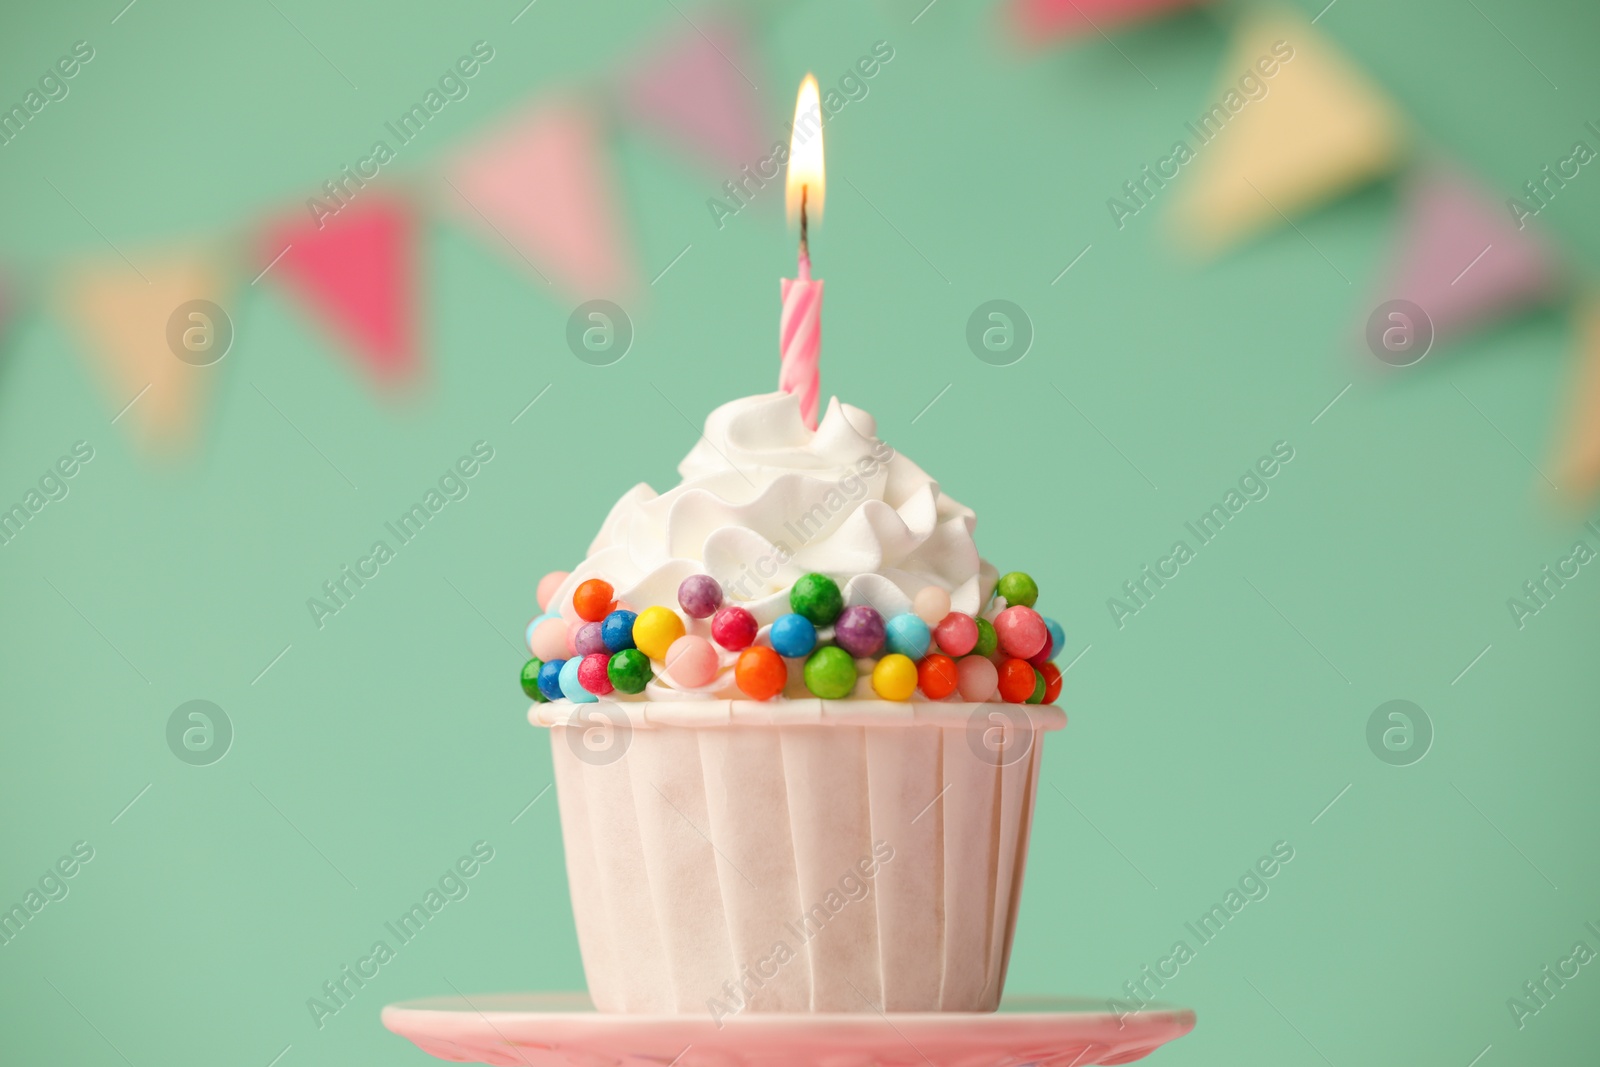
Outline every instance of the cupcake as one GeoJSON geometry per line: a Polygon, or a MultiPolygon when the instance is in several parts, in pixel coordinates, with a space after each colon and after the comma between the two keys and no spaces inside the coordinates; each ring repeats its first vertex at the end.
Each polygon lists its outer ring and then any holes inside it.
{"type": "Polygon", "coordinates": [[[1001,995],[1019,900],[1044,732],[1059,728],[1061,627],[1033,610],[1038,588],[1025,573],[1000,574],[977,554],[974,514],[881,439],[869,414],[833,400],[815,432],[806,427],[794,396],[777,392],[720,406],[679,468],[682,483],[661,495],[639,484],[615,504],[581,564],[539,582],[540,615],[527,627],[531,658],[522,674],[532,724],[550,729],[571,895],[590,996],[601,1011],[648,1013],[848,1012],[993,1011],[1001,995]]]}

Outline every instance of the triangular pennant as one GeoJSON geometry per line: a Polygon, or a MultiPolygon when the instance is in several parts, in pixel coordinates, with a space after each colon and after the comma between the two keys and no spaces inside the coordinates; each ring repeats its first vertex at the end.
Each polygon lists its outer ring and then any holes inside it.
{"type": "Polygon", "coordinates": [[[754,68],[742,32],[731,22],[702,22],[698,29],[691,27],[664,42],[650,54],[630,65],[617,90],[621,113],[633,123],[647,129],[731,172],[763,158],[763,135],[752,72],[754,68]]]}
{"type": "Polygon", "coordinates": [[[187,251],[146,258],[141,268],[119,259],[82,265],[62,277],[58,296],[62,317],[77,331],[102,381],[114,421],[128,424],[139,443],[155,452],[175,453],[186,449],[197,437],[197,410],[233,340],[233,320],[229,306],[230,276],[203,251],[187,251]]]}
{"type": "Polygon", "coordinates": [[[420,364],[417,321],[417,223],[413,206],[402,199],[367,193],[346,203],[337,213],[310,220],[286,220],[268,228],[256,248],[260,262],[363,362],[374,378],[385,384],[395,384],[413,375],[420,364]]]}
{"type": "Polygon", "coordinates": [[[1569,390],[1570,408],[1555,459],[1555,481],[1573,501],[1586,504],[1600,488],[1600,296],[1593,296],[1576,312],[1579,349],[1573,387],[1569,390]]]}
{"type": "Polygon", "coordinates": [[[1519,230],[1503,206],[1456,172],[1434,164],[1420,170],[1408,180],[1402,197],[1405,215],[1397,249],[1381,299],[1404,299],[1413,302],[1429,316],[1435,338],[1448,337],[1537,303],[1552,295],[1559,281],[1559,265],[1551,249],[1531,230],[1519,230]]]}
{"type": "Polygon", "coordinates": [[[1153,18],[1166,13],[1195,5],[1199,0],[1013,0],[1011,16],[1023,40],[1034,44],[1048,39],[1091,34],[1113,27],[1153,18]]]}
{"type": "Polygon", "coordinates": [[[1238,32],[1214,97],[1187,128],[1187,163],[1195,173],[1181,178],[1175,221],[1199,246],[1214,249],[1334,197],[1393,169],[1401,155],[1402,127],[1398,113],[1382,93],[1309,24],[1291,13],[1248,15],[1238,32]]]}
{"type": "Polygon", "coordinates": [[[633,275],[622,232],[622,221],[598,131],[588,111],[568,103],[536,105],[512,117],[458,151],[444,173],[449,189],[442,194],[445,205],[492,244],[508,251],[547,282],[552,280],[579,298],[626,295],[633,275]]]}

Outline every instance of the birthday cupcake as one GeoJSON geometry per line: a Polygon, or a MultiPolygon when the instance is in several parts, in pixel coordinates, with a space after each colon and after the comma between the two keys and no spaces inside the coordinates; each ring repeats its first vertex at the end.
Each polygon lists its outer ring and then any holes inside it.
{"type": "Polygon", "coordinates": [[[602,1011],[689,1013],[994,1010],[1001,994],[1015,923],[1044,732],[1059,728],[1061,627],[1034,611],[1038,588],[1025,573],[1000,574],[977,554],[974,516],[912,462],[878,439],[873,418],[834,399],[813,432],[792,395],[777,393],[733,401],[710,414],[702,437],[679,467],[682,483],[661,495],[639,484],[614,506],[581,564],[541,580],[522,681],[533,724],[550,728],[570,887],[590,995],[602,1011]]]}

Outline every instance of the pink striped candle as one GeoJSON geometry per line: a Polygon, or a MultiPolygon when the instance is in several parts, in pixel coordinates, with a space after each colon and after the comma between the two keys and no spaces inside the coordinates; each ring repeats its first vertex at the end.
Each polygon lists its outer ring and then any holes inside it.
{"type": "Polygon", "coordinates": [[[781,280],[782,306],[780,325],[780,389],[798,396],[802,416],[808,427],[815,430],[818,424],[820,392],[820,319],[824,282],[811,279],[809,255],[802,254],[799,261],[798,278],[781,280]]]}

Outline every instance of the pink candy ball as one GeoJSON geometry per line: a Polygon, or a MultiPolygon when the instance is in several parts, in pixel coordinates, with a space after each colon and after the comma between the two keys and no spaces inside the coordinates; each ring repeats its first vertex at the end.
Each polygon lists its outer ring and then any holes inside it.
{"type": "Polygon", "coordinates": [[[609,655],[602,652],[587,655],[580,661],[578,669],[578,681],[584,690],[598,697],[610,694],[614,688],[608,673],[609,655]]]}
{"type": "Polygon", "coordinates": [[[533,655],[546,662],[567,659],[572,653],[568,645],[567,624],[561,618],[551,618],[545,620],[535,627],[530,643],[530,649],[533,655]]]}
{"type": "Polygon", "coordinates": [[[698,689],[709,685],[715,679],[719,664],[717,652],[709,641],[697,635],[686,635],[676,639],[669,647],[665,662],[665,675],[675,687],[687,689],[698,689]]]}
{"type": "Polygon", "coordinates": [[[754,641],[759,627],[753,615],[742,607],[725,607],[716,613],[711,622],[712,637],[718,645],[731,651],[740,651],[750,646],[754,641]]]}
{"type": "Polygon", "coordinates": [[[569,572],[563,571],[553,571],[542,577],[537,584],[536,593],[536,599],[541,612],[547,611],[556,592],[564,581],[569,577],[569,572]]]}
{"type": "Polygon", "coordinates": [[[963,700],[975,703],[986,702],[994,696],[998,688],[999,677],[998,670],[990,660],[981,656],[968,656],[957,660],[958,688],[963,700]]]}
{"type": "Polygon", "coordinates": [[[975,648],[978,637],[978,631],[975,620],[971,616],[958,612],[949,612],[934,628],[933,635],[941,651],[954,658],[959,658],[968,654],[975,648]]]}
{"type": "Polygon", "coordinates": [[[931,627],[938,625],[951,611],[951,599],[947,591],[937,586],[929,585],[918,591],[913,600],[913,612],[931,627]]]}
{"type": "Polygon", "coordinates": [[[1049,631],[1041,616],[1031,608],[1018,605],[1006,608],[995,618],[994,625],[1001,648],[1012,656],[1026,660],[1030,659],[1043,649],[1047,649],[1050,641],[1049,631]]]}

